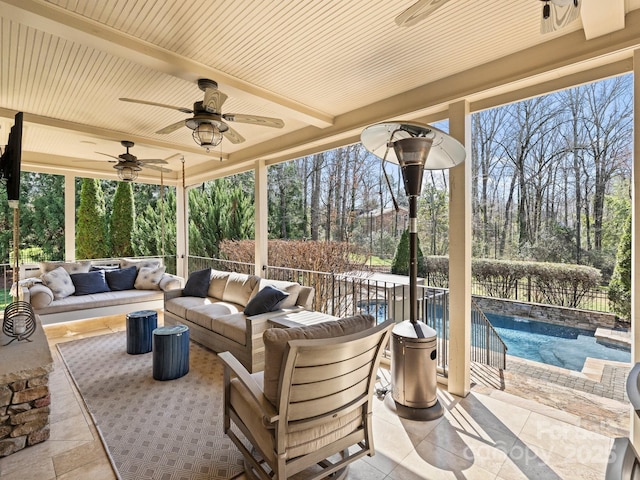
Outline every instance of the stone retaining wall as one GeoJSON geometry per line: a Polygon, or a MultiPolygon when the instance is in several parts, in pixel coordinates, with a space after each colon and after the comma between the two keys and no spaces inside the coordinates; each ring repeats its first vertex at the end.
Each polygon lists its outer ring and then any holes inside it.
{"type": "Polygon", "coordinates": [[[540,304],[533,303],[529,303],[485,297],[474,296],[474,300],[483,311],[502,315],[523,317],[543,322],[580,328],[594,331],[599,327],[616,328],[624,325],[619,325],[614,314],[606,313],[540,304]]]}
{"type": "Polygon", "coordinates": [[[0,457],[7,456],[28,446],[43,442],[49,438],[50,431],[49,427],[50,395],[48,384],[48,375],[44,375],[25,380],[21,380],[5,385],[0,385],[0,457]]]}
{"type": "Polygon", "coordinates": [[[0,458],[47,440],[50,434],[49,422],[50,406],[49,374],[53,368],[53,361],[48,343],[38,317],[35,331],[28,341],[15,341],[7,345],[9,339],[0,332],[0,458]]]}

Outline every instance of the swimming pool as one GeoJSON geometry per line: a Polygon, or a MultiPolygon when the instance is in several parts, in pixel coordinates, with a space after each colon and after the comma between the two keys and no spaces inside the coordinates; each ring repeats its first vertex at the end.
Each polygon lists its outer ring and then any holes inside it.
{"type": "MultiPolygon", "coordinates": [[[[624,362],[630,362],[630,350],[597,343],[593,331],[577,328],[552,324],[519,317],[507,316],[488,312],[484,312],[487,317],[507,346],[510,355],[575,371],[581,371],[587,357],[624,362]]],[[[379,324],[387,318],[387,304],[381,300],[362,301],[359,306],[361,312],[375,315],[379,324]]],[[[431,319],[435,324],[437,329],[441,331],[441,310],[437,308],[432,310],[437,318],[431,319]]]]}
{"type": "Polygon", "coordinates": [[[630,351],[619,348],[611,347],[597,343],[592,331],[530,320],[525,318],[507,316],[485,312],[486,316],[502,338],[508,348],[507,354],[530,360],[577,371],[582,371],[586,357],[625,362],[630,362],[630,351]]]}

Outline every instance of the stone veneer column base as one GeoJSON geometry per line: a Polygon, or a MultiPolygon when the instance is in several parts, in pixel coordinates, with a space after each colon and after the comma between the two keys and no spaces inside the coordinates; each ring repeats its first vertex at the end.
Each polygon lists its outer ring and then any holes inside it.
{"type": "Polygon", "coordinates": [[[49,419],[51,397],[48,384],[49,374],[53,369],[53,361],[48,343],[39,319],[36,317],[36,330],[30,338],[31,342],[26,341],[14,342],[9,345],[4,345],[10,340],[4,334],[0,335],[0,458],[11,454],[30,446],[47,440],[50,434],[49,419]]]}

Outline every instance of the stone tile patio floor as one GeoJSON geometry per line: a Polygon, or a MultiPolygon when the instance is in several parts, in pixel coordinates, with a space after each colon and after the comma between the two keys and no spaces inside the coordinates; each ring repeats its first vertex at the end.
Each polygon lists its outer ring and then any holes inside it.
{"type": "MultiPolygon", "coordinates": [[[[586,366],[587,375],[509,357],[507,370],[503,372],[477,365],[472,368],[472,391],[466,398],[455,397],[440,387],[438,396],[445,409],[445,416],[430,422],[416,422],[397,417],[379,400],[374,403],[374,436],[376,443],[376,456],[353,463],[349,479],[485,479],[504,480],[532,478],[541,479],[603,479],[613,437],[628,435],[630,410],[623,388],[629,365],[603,363],[586,366]]],[[[116,479],[93,424],[54,347],[57,342],[123,330],[123,318],[84,322],[46,328],[54,356],[55,368],[50,381],[52,393],[51,439],[0,460],[0,480],[93,479],[116,479]]],[[[381,370],[381,383],[388,381],[388,370],[381,370]]]]}

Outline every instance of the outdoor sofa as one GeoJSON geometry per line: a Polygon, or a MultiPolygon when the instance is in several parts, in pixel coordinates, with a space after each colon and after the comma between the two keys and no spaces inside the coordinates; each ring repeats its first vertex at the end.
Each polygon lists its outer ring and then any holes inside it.
{"type": "Polygon", "coordinates": [[[264,279],[258,276],[206,269],[191,273],[184,289],[164,291],[164,325],[183,324],[190,327],[190,338],[216,352],[230,351],[251,373],[264,370],[264,351],[263,332],[270,327],[269,320],[288,313],[311,308],[314,292],[313,287],[301,286],[299,283],[264,279]]]}
{"type": "MultiPolygon", "coordinates": [[[[139,260],[122,258],[110,260],[67,262],[41,262],[37,264],[26,264],[21,267],[19,287],[20,291],[18,299],[30,303],[43,324],[50,324],[60,322],[129,313],[134,311],[151,309],[156,310],[162,309],[164,303],[163,290],[180,289],[184,284],[183,278],[166,273],[161,258],[151,258],[139,260]]],[[[11,293],[16,296],[17,290],[11,293]]]]}

